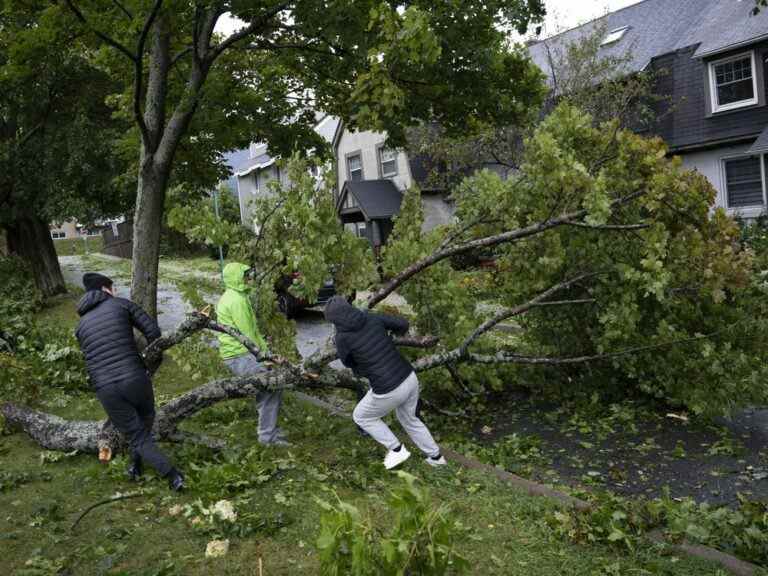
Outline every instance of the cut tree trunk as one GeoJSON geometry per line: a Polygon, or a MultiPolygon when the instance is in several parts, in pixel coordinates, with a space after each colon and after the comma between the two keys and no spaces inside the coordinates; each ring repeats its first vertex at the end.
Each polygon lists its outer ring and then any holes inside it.
{"type": "Polygon", "coordinates": [[[66,292],[66,286],[62,275],[53,241],[51,237],[48,224],[35,215],[17,219],[6,227],[8,250],[10,254],[16,255],[28,263],[33,274],[36,284],[46,298],[66,292]]]}

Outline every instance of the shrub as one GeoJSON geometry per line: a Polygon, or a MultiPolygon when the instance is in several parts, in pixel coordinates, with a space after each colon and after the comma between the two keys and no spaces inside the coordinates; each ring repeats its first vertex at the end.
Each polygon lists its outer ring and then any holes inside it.
{"type": "Polygon", "coordinates": [[[42,325],[35,322],[34,315],[42,305],[42,298],[25,264],[16,258],[0,258],[0,339],[0,399],[23,402],[33,402],[38,399],[42,388],[57,388],[69,391],[84,390],[87,385],[85,365],[76,340],[72,332],[53,325],[42,325]]]}
{"type": "Polygon", "coordinates": [[[469,564],[456,552],[455,541],[465,531],[460,523],[452,518],[446,506],[433,506],[428,492],[416,484],[417,478],[402,471],[398,473],[404,483],[390,493],[389,505],[394,514],[390,529],[384,532],[374,525],[370,517],[365,516],[353,505],[340,501],[335,505],[319,501],[325,512],[321,520],[320,535],[317,542],[320,556],[322,574],[329,576],[339,576],[351,574],[358,576],[400,576],[404,574],[418,574],[424,576],[437,576],[466,573],[469,564]]]}

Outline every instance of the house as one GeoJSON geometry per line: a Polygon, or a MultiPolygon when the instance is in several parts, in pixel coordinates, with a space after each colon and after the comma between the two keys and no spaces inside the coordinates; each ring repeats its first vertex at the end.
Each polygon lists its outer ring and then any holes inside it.
{"type": "Polygon", "coordinates": [[[755,2],[732,0],[645,0],[626,8],[610,13],[599,19],[529,46],[531,57],[548,76],[552,75],[548,53],[552,46],[574,43],[599,28],[607,30],[600,49],[601,54],[618,56],[630,52],[631,56],[627,72],[664,71],[656,76],[654,92],[663,97],[656,105],[657,120],[649,130],[665,139],[671,154],[680,156],[685,166],[698,171],[709,180],[717,191],[717,204],[736,217],[753,218],[765,212],[767,199],[768,109],[766,94],[768,43],[768,11],[764,10],[757,15],[750,14],[755,2]]]}
{"type": "MultiPolygon", "coordinates": [[[[253,209],[255,200],[270,193],[270,182],[277,180],[284,186],[289,184],[286,171],[281,170],[276,157],[269,155],[267,143],[250,143],[248,158],[235,169],[236,189],[240,208],[241,220],[244,226],[252,227],[254,223],[253,209]]],[[[337,118],[330,116],[320,116],[314,130],[330,143],[339,122],[337,118]]],[[[319,177],[319,171],[313,174],[319,177]]]]}
{"type": "Polygon", "coordinates": [[[86,227],[80,224],[75,220],[69,220],[64,222],[57,222],[51,223],[49,227],[51,236],[55,240],[77,238],[82,238],[92,236],[98,236],[102,234],[103,224],[99,222],[90,227],[86,227]]]}
{"type": "Polygon", "coordinates": [[[452,221],[454,216],[454,207],[444,188],[432,184],[428,176],[431,170],[429,157],[408,154],[404,149],[393,150],[385,147],[387,133],[367,131],[350,131],[340,121],[332,142],[337,169],[337,210],[342,223],[347,229],[361,237],[367,237],[375,249],[385,244],[393,228],[392,218],[399,213],[403,195],[412,185],[417,185],[421,191],[424,214],[423,230],[429,230],[452,221]]]}

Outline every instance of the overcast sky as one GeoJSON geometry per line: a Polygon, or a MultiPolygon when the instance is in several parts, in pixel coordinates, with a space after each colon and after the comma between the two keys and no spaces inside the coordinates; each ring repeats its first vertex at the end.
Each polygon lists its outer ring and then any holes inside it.
{"type": "Polygon", "coordinates": [[[541,36],[547,37],[565,29],[569,29],[605,14],[636,3],[639,0],[545,0],[547,14],[541,36]]]}

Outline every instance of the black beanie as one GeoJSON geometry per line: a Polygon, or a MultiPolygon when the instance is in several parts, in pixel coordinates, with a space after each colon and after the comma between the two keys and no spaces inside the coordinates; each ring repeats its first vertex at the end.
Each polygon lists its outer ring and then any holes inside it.
{"type": "Polygon", "coordinates": [[[84,288],[88,291],[94,290],[98,291],[104,287],[111,288],[114,282],[108,277],[102,274],[89,272],[84,274],[82,280],[84,288]]]}

